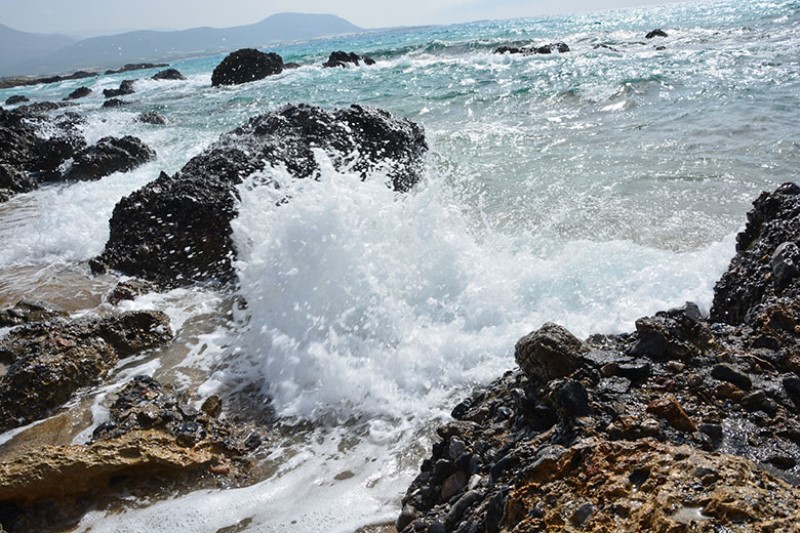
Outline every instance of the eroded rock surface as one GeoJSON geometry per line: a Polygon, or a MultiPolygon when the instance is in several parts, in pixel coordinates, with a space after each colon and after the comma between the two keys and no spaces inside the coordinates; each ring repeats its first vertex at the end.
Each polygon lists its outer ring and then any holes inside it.
{"type": "Polygon", "coordinates": [[[63,174],[63,179],[81,181],[96,180],[117,172],[127,172],[157,157],[155,151],[142,142],[139,138],[131,136],[119,137],[103,137],[93,145],[75,154],[73,162],[63,174]]]}
{"type": "Polygon", "coordinates": [[[0,341],[0,361],[8,365],[7,371],[0,379],[0,431],[20,426],[47,416],[70,399],[79,388],[94,384],[101,378],[122,358],[163,344],[172,338],[168,317],[161,312],[143,311],[126,313],[106,318],[92,318],[72,320],[62,319],[25,325],[12,331],[0,341]]]}

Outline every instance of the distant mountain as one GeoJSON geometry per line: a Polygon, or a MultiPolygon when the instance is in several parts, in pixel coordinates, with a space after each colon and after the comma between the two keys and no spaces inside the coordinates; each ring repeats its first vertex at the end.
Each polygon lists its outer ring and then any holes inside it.
{"type": "Polygon", "coordinates": [[[271,16],[255,24],[221,29],[204,27],[179,31],[136,31],[110,36],[95,37],[64,45],[56,50],[49,50],[34,59],[29,57],[6,66],[0,62],[0,75],[49,74],[81,69],[101,69],[119,66],[128,63],[160,61],[201,54],[231,51],[244,47],[260,48],[275,42],[312,39],[318,37],[360,32],[364,30],[335,15],[284,13],[271,16]]]}
{"type": "Polygon", "coordinates": [[[0,75],[14,73],[8,70],[15,65],[58,50],[75,43],[77,39],[61,35],[48,35],[18,31],[0,23],[0,75]]]}

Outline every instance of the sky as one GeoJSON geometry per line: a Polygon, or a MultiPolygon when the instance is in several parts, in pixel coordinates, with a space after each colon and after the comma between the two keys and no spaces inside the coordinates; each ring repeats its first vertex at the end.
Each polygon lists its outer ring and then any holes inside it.
{"type": "Polygon", "coordinates": [[[409,0],[391,1],[340,0],[333,2],[325,0],[101,0],[0,0],[0,23],[22,31],[87,36],[103,33],[144,29],[183,29],[202,26],[227,27],[254,23],[272,14],[283,12],[324,13],[336,14],[363,28],[379,28],[414,25],[443,24],[489,19],[501,19],[595,11],[625,7],[664,4],[670,0],[538,0],[409,0]]]}

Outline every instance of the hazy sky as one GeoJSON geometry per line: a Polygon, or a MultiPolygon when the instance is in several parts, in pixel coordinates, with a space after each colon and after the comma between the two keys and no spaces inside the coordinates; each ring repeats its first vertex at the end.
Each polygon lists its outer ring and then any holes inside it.
{"type": "Polygon", "coordinates": [[[330,13],[342,16],[358,26],[374,28],[408,25],[441,24],[486,19],[499,19],[600,10],[630,6],[663,4],[670,0],[563,0],[551,1],[499,0],[408,0],[390,1],[341,0],[334,2],[321,0],[0,0],[0,22],[18,30],[35,32],[75,34],[106,30],[155,29],[182,29],[200,26],[225,27],[252,23],[278,12],[330,13]]]}

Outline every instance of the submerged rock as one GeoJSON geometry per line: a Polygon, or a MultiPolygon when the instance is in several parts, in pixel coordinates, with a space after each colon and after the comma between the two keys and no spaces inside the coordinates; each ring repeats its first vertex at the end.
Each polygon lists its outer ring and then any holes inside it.
{"type": "Polygon", "coordinates": [[[265,53],[255,49],[240,49],[226,56],[220,64],[212,71],[212,86],[227,85],[236,85],[259,80],[271,75],[280,74],[283,69],[283,60],[277,53],[265,53]]]}
{"type": "Polygon", "coordinates": [[[494,50],[494,54],[503,54],[507,53],[512,54],[521,54],[525,55],[542,54],[551,54],[555,52],[562,53],[566,53],[570,51],[569,46],[565,43],[559,42],[536,46],[535,45],[517,46],[512,46],[504,45],[499,47],[494,50]]]}
{"type": "Polygon", "coordinates": [[[155,158],[157,154],[139,139],[131,136],[126,136],[121,138],[111,137],[105,137],[99,140],[93,145],[76,154],[73,162],[63,175],[64,180],[76,180],[81,181],[96,180],[116,172],[123,172],[131,170],[155,158]]]}
{"type": "Polygon", "coordinates": [[[57,320],[26,325],[12,331],[0,341],[0,361],[8,364],[7,373],[0,378],[0,431],[20,426],[45,417],[69,400],[79,388],[94,384],[112,368],[118,360],[165,343],[172,337],[168,318],[162,312],[141,312],[126,313],[102,319],[57,320]]]}
{"type": "Polygon", "coordinates": [[[359,66],[362,61],[363,61],[365,65],[372,65],[376,62],[371,58],[367,56],[360,56],[352,52],[348,53],[343,51],[335,51],[330,54],[328,59],[322,66],[325,68],[331,68],[338,67],[345,68],[349,65],[359,66]]]}
{"type": "Polygon", "coordinates": [[[427,148],[421,128],[408,120],[396,118],[384,111],[356,106],[331,112],[312,106],[290,106],[253,118],[246,124],[222,136],[219,141],[191,160],[176,175],[161,174],[158,179],[119,202],[115,208],[110,224],[111,235],[103,254],[91,262],[96,273],[109,268],[156,282],[163,287],[183,286],[201,282],[232,282],[235,277],[232,266],[235,251],[232,244],[230,222],[236,215],[237,187],[249,174],[275,166],[283,166],[296,178],[314,178],[320,170],[313,149],[325,150],[335,167],[360,173],[363,178],[377,169],[386,169],[396,191],[407,191],[419,180],[422,164],[422,158],[427,148]]]}
{"type": "Polygon", "coordinates": [[[31,101],[27,96],[21,95],[12,95],[5,100],[5,105],[14,105],[27,102],[31,101]]]}
{"type": "Polygon", "coordinates": [[[136,120],[143,123],[155,125],[165,125],[168,123],[166,118],[161,114],[155,111],[147,111],[149,112],[144,112],[139,115],[136,120]]]}

